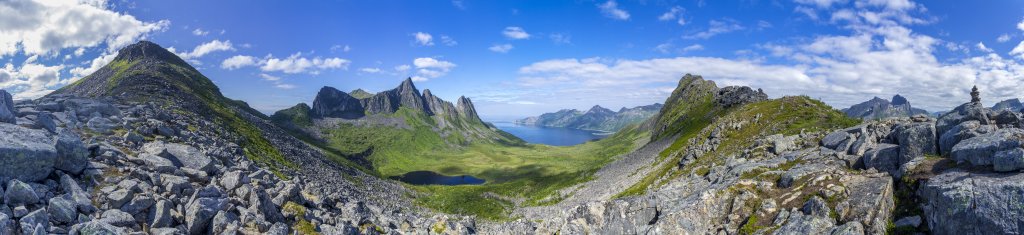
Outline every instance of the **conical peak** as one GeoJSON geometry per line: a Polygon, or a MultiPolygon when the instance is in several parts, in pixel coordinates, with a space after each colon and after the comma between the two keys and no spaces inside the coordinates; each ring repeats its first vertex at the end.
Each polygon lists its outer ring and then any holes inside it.
{"type": "Polygon", "coordinates": [[[185,62],[176,55],[157,44],[149,41],[140,41],[134,44],[129,45],[119,50],[118,55],[114,60],[134,61],[146,59],[171,62],[172,63],[185,64],[185,62]]]}

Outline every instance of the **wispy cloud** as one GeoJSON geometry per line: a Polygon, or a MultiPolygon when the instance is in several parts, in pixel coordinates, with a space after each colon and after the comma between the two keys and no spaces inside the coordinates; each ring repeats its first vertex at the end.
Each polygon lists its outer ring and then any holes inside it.
{"type": "Polygon", "coordinates": [[[512,49],[513,49],[513,46],[510,44],[497,44],[487,48],[490,50],[494,52],[502,53],[506,53],[512,49]]]}
{"type": "Polygon", "coordinates": [[[630,14],[626,11],[619,8],[618,4],[614,0],[610,0],[602,4],[599,4],[598,7],[603,15],[609,18],[620,20],[627,20],[630,18],[630,14]]]}
{"type": "Polygon", "coordinates": [[[529,39],[531,35],[526,32],[523,28],[515,26],[510,26],[505,28],[502,32],[502,33],[506,38],[515,40],[524,39],[529,39]]]}

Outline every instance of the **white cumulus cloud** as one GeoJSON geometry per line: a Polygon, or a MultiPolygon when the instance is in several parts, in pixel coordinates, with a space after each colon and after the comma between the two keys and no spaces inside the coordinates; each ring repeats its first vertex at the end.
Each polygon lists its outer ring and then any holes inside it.
{"type": "Polygon", "coordinates": [[[413,34],[413,35],[415,42],[423,46],[430,46],[434,45],[433,41],[433,37],[431,34],[422,32],[417,32],[413,34]]]}
{"type": "Polygon", "coordinates": [[[531,35],[526,32],[525,30],[520,27],[512,26],[510,26],[505,28],[502,32],[502,33],[506,38],[518,40],[519,39],[526,39],[530,38],[531,35]]]}
{"type": "Polygon", "coordinates": [[[438,60],[434,58],[428,57],[423,57],[421,58],[417,58],[413,60],[413,65],[416,69],[416,75],[411,78],[415,81],[426,81],[430,79],[437,78],[445,75],[453,68],[458,65],[448,61],[438,60]]]}

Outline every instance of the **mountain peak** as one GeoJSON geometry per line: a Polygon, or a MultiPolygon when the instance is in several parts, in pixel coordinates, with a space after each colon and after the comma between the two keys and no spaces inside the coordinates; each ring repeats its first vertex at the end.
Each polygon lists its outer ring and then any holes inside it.
{"type": "Polygon", "coordinates": [[[893,96],[891,102],[892,105],[901,105],[909,103],[907,99],[902,96],[898,94],[897,94],[893,96]]]}
{"type": "Polygon", "coordinates": [[[149,41],[140,41],[136,43],[126,46],[118,51],[118,54],[114,60],[131,61],[135,61],[149,59],[161,61],[165,61],[181,65],[182,64],[187,64],[184,60],[180,59],[177,55],[169,51],[157,44],[149,41]]]}

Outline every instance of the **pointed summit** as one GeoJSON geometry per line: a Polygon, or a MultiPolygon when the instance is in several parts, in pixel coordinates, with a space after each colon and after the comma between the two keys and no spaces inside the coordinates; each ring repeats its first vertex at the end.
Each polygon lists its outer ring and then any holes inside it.
{"type": "Polygon", "coordinates": [[[458,99],[456,107],[457,112],[468,119],[470,121],[477,121],[482,122],[479,117],[471,100],[461,95],[458,99]]]}
{"type": "Polygon", "coordinates": [[[344,118],[349,119],[362,117],[364,113],[364,110],[359,100],[346,93],[329,86],[324,86],[317,94],[310,112],[310,116],[317,118],[331,117],[338,118],[344,118]]]}
{"type": "Polygon", "coordinates": [[[161,100],[172,98],[191,100],[198,98],[208,103],[226,100],[213,82],[175,54],[152,42],[146,41],[141,41],[120,49],[115,59],[95,72],[79,80],[52,93],[53,94],[67,94],[85,97],[107,97],[116,96],[133,99],[144,100],[161,100]]]}

